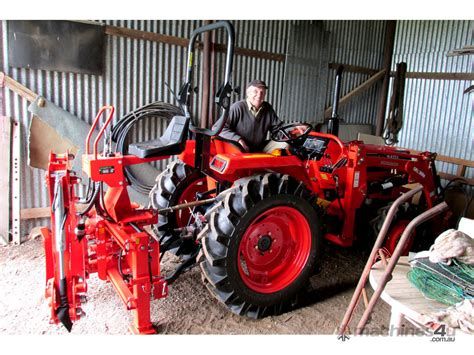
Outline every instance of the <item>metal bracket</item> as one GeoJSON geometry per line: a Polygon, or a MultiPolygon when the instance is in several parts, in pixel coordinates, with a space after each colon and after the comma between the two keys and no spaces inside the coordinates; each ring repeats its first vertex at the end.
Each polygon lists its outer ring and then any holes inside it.
{"type": "MultiPolygon", "coordinates": [[[[4,151],[4,158],[0,163],[0,193],[4,196],[8,196],[10,189],[10,174],[11,144],[12,126],[10,117],[0,116],[0,148],[3,153],[4,151]]],[[[9,241],[10,227],[10,202],[7,197],[6,204],[0,213],[0,245],[7,245],[9,241]]],[[[1,72],[0,74],[0,81],[1,79],[1,72]]]]}
{"type": "Polygon", "coordinates": [[[14,121],[12,127],[12,189],[11,193],[12,203],[11,202],[12,210],[12,235],[13,243],[17,245],[21,244],[20,225],[21,220],[20,217],[20,202],[21,194],[20,195],[21,184],[21,127],[18,121],[14,121]]]}

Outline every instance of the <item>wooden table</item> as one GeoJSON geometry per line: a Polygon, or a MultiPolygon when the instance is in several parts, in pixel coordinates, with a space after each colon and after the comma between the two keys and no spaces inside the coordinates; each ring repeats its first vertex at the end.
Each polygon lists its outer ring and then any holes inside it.
{"type": "MultiPolygon", "coordinates": [[[[407,256],[400,258],[393,272],[393,276],[392,280],[388,282],[380,297],[391,306],[391,315],[389,329],[389,335],[399,335],[403,318],[405,318],[413,324],[421,329],[436,329],[439,325],[428,315],[447,308],[448,306],[436,301],[426,299],[419,290],[408,281],[407,274],[411,269],[407,256]],[[430,321],[432,322],[431,326],[424,325],[430,321]]],[[[385,268],[380,260],[373,266],[369,275],[369,281],[373,289],[376,289],[385,268]]]]}

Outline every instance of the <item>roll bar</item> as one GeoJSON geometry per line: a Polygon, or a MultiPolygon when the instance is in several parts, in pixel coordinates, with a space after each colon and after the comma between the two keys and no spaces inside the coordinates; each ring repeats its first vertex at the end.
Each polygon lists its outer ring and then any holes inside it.
{"type": "Polygon", "coordinates": [[[221,21],[200,27],[193,31],[188,47],[187,70],[186,81],[181,88],[178,95],[178,101],[184,109],[185,116],[191,118],[190,126],[190,130],[195,133],[199,133],[210,136],[218,135],[222,129],[227,119],[230,106],[230,97],[232,90],[231,80],[233,61],[235,34],[233,26],[229,21],[221,21]],[[225,83],[219,93],[216,101],[221,108],[222,112],[218,122],[220,122],[219,126],[214,130],[206,128],[200,128],[197,121],[192,118],[189,112],[190,96],[192,91],[193,63],[196,40],[198,36],[205,32],[216,30],[223,28],[225,29],[227,33],[227,46],[226,55],[225,78],[225,83]]]}
{"type": "Polygon", "coordinates": [[[90,141],[93,133],[103,113],[107,110],[109,110],[109,114],[106,119],[104,124],[100,130],[93,144],[93,151],[94,159],[97,159],[97,146],[99,141],[105,130],[110,123],[112,119],[115,110],[114,106],[106,105],[101,108],[97,114],[86,138],[85,150],[85,154],[89,155],[89,151],[90,141]]]}

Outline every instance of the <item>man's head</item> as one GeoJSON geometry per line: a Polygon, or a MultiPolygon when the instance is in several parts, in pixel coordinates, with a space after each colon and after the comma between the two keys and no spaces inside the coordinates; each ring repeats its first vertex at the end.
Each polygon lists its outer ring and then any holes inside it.
{"type": "Polygon", "coordinates": [[[259,109],[263,102],[265,98],[267,86],[266,85],[263,81],[259,80],[253,80],[247,84],[246,95],[247,99],[250,103],[253,106],[258,109],[259,109]]]}

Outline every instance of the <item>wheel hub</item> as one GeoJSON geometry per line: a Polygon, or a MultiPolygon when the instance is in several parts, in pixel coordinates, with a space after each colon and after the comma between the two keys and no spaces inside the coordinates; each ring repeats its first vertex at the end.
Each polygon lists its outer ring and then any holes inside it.
{"type": "Polygon", "coordinates": [[[270,249],[272,244],[272,240],[270,236],[266,235],[263,235],[258,241],[258,242],[257,246],[259,251],[264,252],[270,249]]]}
{"type": "Polygon", "coordinates": [[[252,290],[262,293],[272,293],[283,289],[293,282],[300,274],[306,262],[311,250],[311,233],[309,224],[303,214],[293,207],[287,206],[277,206],[264,211],[251,222],[241,239],[238,253],[239,257],[238,264],[240,274],[244,283],[252,290]]]}

